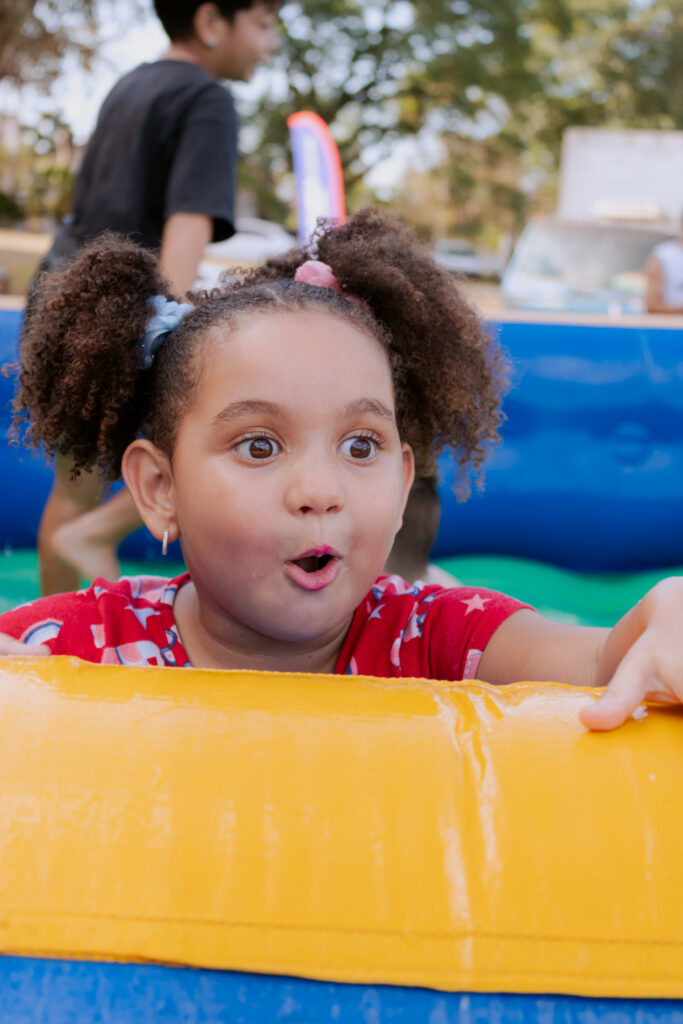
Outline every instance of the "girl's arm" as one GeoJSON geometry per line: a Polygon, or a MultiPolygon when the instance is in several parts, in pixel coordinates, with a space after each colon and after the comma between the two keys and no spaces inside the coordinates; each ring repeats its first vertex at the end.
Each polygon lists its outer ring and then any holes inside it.
{"type": "Polygon", "coordinates": [[[34,645],[26,644],[6,634],[0,633],[0,657],[16,655],[49,655],[50,651],[48,647],[42,644],[38,645],[34,645]]]}
{"type": "Polygon", "coordinates": [[[583,709],[580,715],[584,724],[593,729],[611,729],[623,723],[643,701],[683,703],[683,578],[670,578],[660,582],[610,630],[554,623],[531,611],[523,610],[513,615],[500,626],[489,642],[482,657],[479,674],[482,679],[498,684],[521,680],[548,680],[582,686],[606,686],[605,693],[599,700],[583,709]]]}

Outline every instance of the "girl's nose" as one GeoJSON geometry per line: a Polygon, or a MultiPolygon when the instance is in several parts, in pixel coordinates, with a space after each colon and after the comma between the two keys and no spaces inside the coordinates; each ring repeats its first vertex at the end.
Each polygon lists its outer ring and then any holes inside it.
{"type": "Polygon", "coordinates": [[[301,461],[293,470],[287,492],[287,509],[293,514],[320,514],[340,511],[343,506],[343,498],[338,476],[334,468],[322,459],[301,461]]]}

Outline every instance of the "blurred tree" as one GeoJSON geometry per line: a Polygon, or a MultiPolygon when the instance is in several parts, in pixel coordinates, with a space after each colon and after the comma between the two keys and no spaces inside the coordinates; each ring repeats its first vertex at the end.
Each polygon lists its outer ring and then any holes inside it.
{"type": "MultiPolygon", "coordinates": [[[[330,125],[340,150],[350,208],[390,195],[372,190],[367,177],[377,164],[395,157],[407,139],[413,144],[409,183],[393,193],[427,233],[449,232],[492,238],[494,230],[516,232],[532,207],[551,208],[563,129],[571,125],[683,128],[683,0],[291,0],[281,10],[285,27],[281,49],[268,73],[269,91],[257,101],[241,102],[243,117],[240,185],[252,194],[259,214],[282,221],[291,215],[293,188],[286,116],[297,109],[313,109],[330,125]],[[432,179],[432,197],[417,199],[418,155],[422,174],[432,179]]],[[[10,82],[48,87],[68,54],[88,64],[98,45],[97,21],[105,4],[120,21],[122,8],[108,0],[0,0],[0,75],[10,82]]],[[[127,11],[139,10],[143,0],[124,0],[127,11]]]]}
{"type": "Polygon", "coordinates": [[[562,33],[552,21],[527,25],[535,69],[541,89],[537,94],[524,97],[516,109],[513,121],[515,128],[527,147],[532,146],[538,159],[556,163],[564,129],[571,125],[638,128],[682,129],[683,122],[683,0],[562,0],[566,22],[562,33]]]}
{"type": "Polygon", "coordinates": [[[72,55],[87,67],[97,48],[96,0],[40,0],[36,4],[29,0],[0,0],[0,77],[17,86],[32,84],[46,91],[59,72],[65,57],[72,55]]]}
{"type": "Polygon", "coordinates": [[[5,222],[12,218],[12,212],[38,220],[48,229],[71,209],[73,181],[73,141],[70,129],[61,116],[53,113],[45,113],[35,125],[22,127],[19,132],[20,144],[10,150],[0,146],[0,180],[5,198],[4,211],[5,222]]]}
{"type": "Polygon", "coordinates": [[[71,210],[74,178],[74,150],[72,133],[61,115],[51,113],[43,115],[37,125],[24,129],[25,151],[28,157],[24,162],[22,189],[25,209],[27,216],[46,218],[51,222],[57,222],[71,210]]]}
{"type": "Polygon", "coordinates": [[[270,72],[272,87],[255,108],[245,107],[244,143],[249,155],[244,166],[245,178],[258,183],[260,197],[271,194],[287,163],[286,115],[298,109],[313,109],[330,125],[339,146],[349,200],[364,192],[363,177],[374,164],[391,154],[399,139],[425,132],[440,134],[452,132],[497,133],[507,105],[536,88],[537,80],[528,68],[531,44],[522,31],[530,0],[424,0],[420,4],[399,0],[308,0],[287,4],[282,13],[286,28],[281,49],[270,72]]]}
{"type": "MultiPolygon", "coordinates": [[[[417,155],[438,139],[440,155],[430,173],[440,199],[431,201],[430,230],[473,235],[491,234],[491,224],[515,233],[525,220],[530,206],[551,208],[563,129],[571,124],[618,125],[633,127],[683,127],[683,0],[352,0],[308,0],[288,3],[282,11],[287,33],[271,71],[271,90],[256,105],[243,105],[247,156],[242,167],[243,181],[251,188],[264,215],[285,216],[292,197],[286,117],[296,109],[313,109],[329,124],[339,146],[350,208],[374,198],[365,176],[379,162],[395,153],[403,139],[413,138],[417,155]],[[441,211],[438,226],[433,211],[441,211]]],[[[401,202],[411,205],[410,185],[403,189],[401,202]]]]}
{"type": "Polygon", "coordinates": [[[12,89],[31,88],[47,95],[34,108],[31,125],[19,125],[16,117],[0,115],[0,185],[5,195],[6,218],[20,210],[30,217],[58,219],[70,209],[74,156],[71,132],[49,94],[50,87],[66,60],[75,61],[89,69],[102,43],[122,28],[126,20],[144,11],[146,0],[55,0],[0,0],[0,79],[12,89]],[[19,131],[21,143],[8,144],[8,134],[15,136],[19,131]]]}
{"type": "Polygon", "coordinates": [[[24,211],[23,207],[19,205],[13,195],[9,195],[3,191],[0,191],[0,227],[16,224],[24,219],[24,211]]]}

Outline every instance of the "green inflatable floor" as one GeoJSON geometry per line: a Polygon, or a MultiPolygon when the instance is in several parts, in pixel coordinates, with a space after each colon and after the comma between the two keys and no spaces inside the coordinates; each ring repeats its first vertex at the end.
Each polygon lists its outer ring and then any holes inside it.
{"type": "MultiPolygon", "coordinates": [[[[552,566],[520,559],[485,556],[468,556],[442,560],[438,564],[456,576],[463,584],[480,586],[502,591],[531,604],[540,612],[556,620],[594,625],[611,625],[653,585],[665,575],[683,574],[681,567],[634,574],[595,576],[575,573],[552,566]]],[[[35,551],[7,551],[0,555],[0,613],[38,596],[37,564],[35,551]]],[[[181,566],[164,561],[138,563],[123,563],[124,574],[173,575],[183,570],[181,566]]]]}

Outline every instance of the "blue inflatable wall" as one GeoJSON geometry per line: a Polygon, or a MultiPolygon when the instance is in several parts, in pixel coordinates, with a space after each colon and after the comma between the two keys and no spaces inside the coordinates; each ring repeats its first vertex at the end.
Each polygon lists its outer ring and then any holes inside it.
{"type": "Polygon", "coordinates": [[[0,1024],[217,1024],[423,1024],[683,1024],[683,1002],[671,999],[634,999],[590,998],[552,994],[538,995],[440,992],[399,986],[342,984],[296,978],[152,965],[63,961],[0,955],[0,1024]]]}
{"type": "Polygon", "coordinates": [[[505,400],[504,442],[487,464],[485,490],[465,504],[457,504],[450,496],[447,465],[442,487],[443,517],[436,555],[487,553],[539,559],[577,570],[593,572],[633,570],[683,564],[683,533],[680,528],[683,505],[683,330],[647,325],[604,326],[510,322],[499,325],[502,343],[515,363],[515,385],[505,400]]]}
{"type": "MultiPolygon", "coordinates": [[[[463,504],[457,502],[452,490],[452,467],[448,458],[442,459],[442,524],[435,552],[436,557],[481,553],[531,558],[586,572],[629,571],[683,564],[683,531],[680,526],[683,507],[683,330],[641,323],[630,326],[504,322],[496,326],[514,364],[515,384],[505,401],[504,441],[487,464],[485,489],[463,504]]],[[[4,439],[9,421],[13,380],[0,378],[0,421],[3,439],[0,449],[0,476],[6,498],[0,508],[0,546],[33,547],[40,511],[50,485],[50,470],[25,450],[9,447],[4,439]]],[[[0,363],[14,359],[21,313],[0,311],[0,363]]],[[[124,545],[123,554],[131,558],[158,554],[158,545],[142,530],[124,545]]]]}

